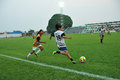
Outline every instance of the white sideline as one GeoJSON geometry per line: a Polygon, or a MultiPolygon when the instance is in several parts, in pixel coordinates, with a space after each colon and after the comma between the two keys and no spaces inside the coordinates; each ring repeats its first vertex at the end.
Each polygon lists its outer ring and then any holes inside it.
{"type": "Polygon", "coordinates": [[[1,54],[0,55],[1,56],[13,59],[26,62],[38,65],[50,68],[61,70],[69,72],[76,73],[82,75],[96,78],[108,80],[120,80],[118,79],[112,78],[105,76],[103,76],[95,74],[87,73],[88,72],[83,72],[71,69],[61,67],[57,66],[49,65],[48,64],[40,63],[36,62],[23,59],[15,57],[5,55],[1,54]]]}

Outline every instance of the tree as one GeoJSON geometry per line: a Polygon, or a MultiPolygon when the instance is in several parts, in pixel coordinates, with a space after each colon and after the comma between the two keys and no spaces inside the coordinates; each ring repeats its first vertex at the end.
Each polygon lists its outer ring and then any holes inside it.
{"type": "Polygon", "coordinates": [[[72,27],[73,21],[72,23],[72,19],[67,15],[61,14],[56,14],[54,15],[53,15],[49,21],[47,28],[47,32],[50,33],[57,31],[56,30],[55,25],[57,24],[61,24],[61,16],[63,20],[62,23],[63,21],[63,27],[64,25],[63,29],[67,29],[68,27],[72,27]]]}
{"type": "Polygon", "coordinates": [[[31,36],[34,31],[34,29],[33,31],[32,29],[28,31],[29,36],[31,36]]]}

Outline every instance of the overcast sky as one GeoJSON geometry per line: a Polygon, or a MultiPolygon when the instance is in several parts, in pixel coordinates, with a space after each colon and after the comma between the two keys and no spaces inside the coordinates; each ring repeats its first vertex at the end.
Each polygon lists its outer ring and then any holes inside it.
{"type": "MultiPolygon", "coordinates": [[[[0,0],[0,32],[17,30],[26,31],[30,30],[31,29],[35,29],[33,30],[37,31],[40,29],[46,30],[46,26],[48,25],[48,21],[52,16],[53,14],[60,13],[60,9],[58,3],[60,0],[0,0]]],[[[63,0],[61,1],[64,1],[64,11],[63,9],[64,14],[68,15],[72,18],[73,22],[73,26],[86,25],[84,24],[91,23],[101,22],[116,21],[120,21],[120,0],[63,0]]]]}

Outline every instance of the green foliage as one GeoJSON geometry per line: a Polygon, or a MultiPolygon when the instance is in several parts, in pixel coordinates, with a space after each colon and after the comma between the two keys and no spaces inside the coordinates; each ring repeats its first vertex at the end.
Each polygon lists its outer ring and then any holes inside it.
{"type": "Polygon", "coordinates": [[[56,31],[55,25],[57,24],[61,24],[61,16],[62,18],[63,22],[62,20],[64,28],[65,29],[69,27],[72,27],[73,21],[72,23],[72,19],[67,15],[61,14],[56,14],[54,15],[53,15],[49,21],[47,28],[48,33],[52,33],[52,32],[56,31]]]}
{"type": "Polygon", "coordinates": [[[33,31],[32,29],[28,31],[28,34],[31,36],[34,31],[34,29],[33,31]]]}

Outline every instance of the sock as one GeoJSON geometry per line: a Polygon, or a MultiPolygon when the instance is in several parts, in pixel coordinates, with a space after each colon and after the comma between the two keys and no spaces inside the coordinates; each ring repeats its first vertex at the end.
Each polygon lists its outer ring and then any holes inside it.
{"type": "Polygon", "coordinates": [[[38,54],[41,50],[39,50],[34,54],[38,54]]]}
{"type": "Polygon", "coordinates": [[[61,51],[57,51],[55,52],[59,54],[60,52],[61,51]]]}
{"type": "Polygon", "coordinates": [[[71,61],[74,61],[72,60],[74,59],[70,58],[71,61]]]}
{"type": "Polygon", "coordinates": [[[26,56],[28,57],[32,54],[30,53],[26,56]]]}
{"type": "Polygon", "coordinates": [[[103,40],[104,39],[101,39],[101,44],[103,40]]]}
{"type": "Polygon", "coordinates": [[[103,39],[101,39],[101,43],[103,43],[103,39]]]}

